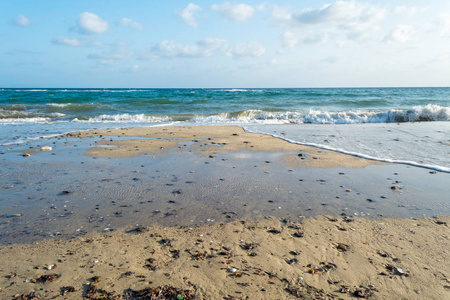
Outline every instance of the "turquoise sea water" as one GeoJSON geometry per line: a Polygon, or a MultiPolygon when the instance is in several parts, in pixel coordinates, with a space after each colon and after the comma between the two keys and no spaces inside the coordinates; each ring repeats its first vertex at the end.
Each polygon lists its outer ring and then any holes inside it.
{"type": "Polygon", "coordinates": [[[20,144],[29,140],[77,130],[96,128],[136,126],[155,126],[236,124],[248,130],[276,135],[293,142],[316,145],[325,148],[382,160],[405,162],[432,167],[439,170],[450,171],[450,88],[326,88],[306,89],[0,89],[0,145],[20,144]]]}
{"type": "Polygon", "coordinates": [[[0,122],[5,123],[23,122],[76,121],[102,122],[106,121],[129,122],[152,122],[187,121],[211,123],[215,122],[268,123],[351,123],[437,121],[450,121],[450,88],[323,88],[319,89],[0,89],[0,122]]]}

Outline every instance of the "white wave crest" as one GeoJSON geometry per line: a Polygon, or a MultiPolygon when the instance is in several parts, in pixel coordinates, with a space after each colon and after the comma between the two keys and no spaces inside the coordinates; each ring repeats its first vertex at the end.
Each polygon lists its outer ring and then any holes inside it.
{"type": "Polygon", "coordinates": [[[249,110],[232,113],[220,113],[215,115],[205,116],[198,115],[190,121],[201,123],[226,123],[285,124],[291,123],[298,124],[308,123],[317,124],[351,124],[374,123],[394,123],[431,121],[450,121],[450,107],[444,107],[437,105],[427,105],[425,106],[415,106],[410,109],[402,110],[374,111],[357,111],[335,112],[323,111],[311,109],[307,113],[303,112],[268,112],[260,110],[249,110]]]}
{"type": "MultiPolygon", "coordinates": [[[[169,122],[173,119],[167,116],[150,116],[143,114],[139,114],[135,115],[131,114],[118,114],[116,115],[102,115],[95,117],[89,119],[88,122],[127,122],[134,123],[165,122],[169,122]]],[[[75,119],[74,119],[74,121],[80,121],[75,119]]]]}
{"type": "Polygon", "coordinates": [[[12,118],[0,119],[0,124],[13,124],[32,123],[47,123],[51,121],[51,119],[49,118],[37,117],[33,117],[35,118],[12,118]]]}

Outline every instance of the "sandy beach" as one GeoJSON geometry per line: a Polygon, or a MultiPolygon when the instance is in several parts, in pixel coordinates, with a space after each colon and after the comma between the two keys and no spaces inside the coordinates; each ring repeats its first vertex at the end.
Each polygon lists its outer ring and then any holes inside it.
{"type": "Polygon", "coordinates": [[[0,299],[178,299],[331,299],[351,299],[357,297],[373,299],[447,299],[450,295],[448,174],[404,165],[382,163],[335,152],[290,143],[268,135],[249,133],[236,126],[200,126],[196,127],[158,127],[93,130],[73,133],[8,148],[1,157],[7,171],[2,174],[4,195],[0,222],[1,258],[0,299]],[[159,293],[167,298],[145,298],[159,293]]]}

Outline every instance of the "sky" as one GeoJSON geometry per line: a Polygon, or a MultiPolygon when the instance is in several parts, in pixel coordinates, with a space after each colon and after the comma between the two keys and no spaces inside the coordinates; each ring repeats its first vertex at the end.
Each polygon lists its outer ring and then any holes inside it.
{"type": "Polygon", "coordinates": [[[230,87],[234,88],[334,87],[450,86],[450,1],[383,0],[379,1],[231,1],[133,0],[129,1],[109,0],[80,0],[72,1],[50,0],[0,0],[0,87],[133,88],[211,88],[230,87]]]}

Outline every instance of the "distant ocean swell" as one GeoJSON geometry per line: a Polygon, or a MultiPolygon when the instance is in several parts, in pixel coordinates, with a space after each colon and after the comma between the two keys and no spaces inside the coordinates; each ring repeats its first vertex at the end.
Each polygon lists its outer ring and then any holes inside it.
{"type": "Polygon", "coordinates": [[[49,103],[43,109],[39,106],[26,106],[17,104],[8,106],[0,110],[0,123],[4,124],[30,122],[90,122],[97,123],[101,122],[152,123],[184,121],[184,122],[222,124],[230,123],[251,124],[347,124],[425,122],[438,121],[450,121],[450,107],[430,104],[423,106],[414,106],[408,109],[390,109],[378,111],[348,110],[340,112],[316,110],[312,108],[308,111],[300,112],[293,111],[277,112],[270,108],[262,110],[258,109],[253,109],[234,112],[226,112],[207,114],[180,113],[164,114],[152,114],[114,113],[115,109],[106,109],[105,105],[93,104],[61,104],[49,103]]]}

